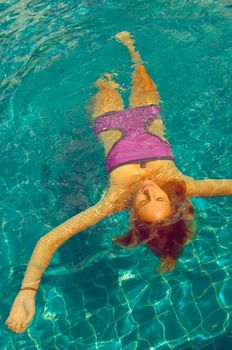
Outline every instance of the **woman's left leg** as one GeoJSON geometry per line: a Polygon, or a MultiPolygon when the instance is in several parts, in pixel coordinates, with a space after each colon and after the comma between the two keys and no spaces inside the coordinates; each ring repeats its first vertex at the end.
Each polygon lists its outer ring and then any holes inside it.
{"type": "Polygon", "coordinates": [[[126,32],[121,32],[116,35],[116,39],[120,42],[125,46],[126,46],[128,50],[135,68],[132,77],[132,86],[130,98],[130,106],[132,108],[154,104],[158,105],[160,100],[156,85],[150,77],[145,68],[141,57],[138,51],[136,51],[134,41],[130,33],[126,32]]]}
{"type": "MultiPolygon", "coordinates": [[[[150,104],[158,105],[160,101],[159,94],[156,85],[150,77],[145,68],[141,57],[138,51],[136,51],[133,38],[131,37],[130,33],[126,32],[121,32],[116,35],[116,39],[120,42],[127,47],[133,63],[134,63],[134,71],[132,74],[132,86],[130,98],[130,107],[134,108],[138,107],[152,105],[150,104]]],[[[165,134],[165,127],[161,119],[157,117],[150,125],[148,129],[149,132],[160,137],[166,141],[164,134],[165,134]]]]}

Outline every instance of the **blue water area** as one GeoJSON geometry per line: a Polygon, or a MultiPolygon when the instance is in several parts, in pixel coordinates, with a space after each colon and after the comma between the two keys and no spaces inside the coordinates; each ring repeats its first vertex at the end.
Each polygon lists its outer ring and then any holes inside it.
{"type": "Polygon", "coordinates": [[[231,124],[232,102],[232,7],[229,0],[132,0],[90,0],[70,1],[10,0],[0,2],[0,52],[1,58],[0,89],[0,202],[1,224],[0,255],[1,276],[0,289],[1,317],[0,350],[46,350],[62,349],[73,350],[116,350],[217,349],[228,350],[232,348],[232,276],[231,197],[205,198],[192,200],[196,214],[196,230],[194,239],[185,249],[174,271],[160,276],[155,271],[159,260],[143,246],[127,250],[111,245],[111,238],[128,230],[128,212],[123,212],[112,216],[72,238],[57,250],[43,276],[36,300],[36,315],[24,334],[13,333],[5,326],[5,322],[22,281],[28,261],[39,238],[59,224],[98,201],[107,185],[103,148],[91,130],[91,118],[86,111],[86,104],[95,90],[93,83],[103,72],[117,72],[116,80],[126,89],[123,93],[126,108],[130,91],[131,61],[125,48],[113,38],[118,31],[126,30],[133,34],[148,71],[157,84],[163,102],[161,106],[169,140],[173,147],[177,167],[185,174],[197,179],[216,178],[231,178],[232,129],[231,124]]]}

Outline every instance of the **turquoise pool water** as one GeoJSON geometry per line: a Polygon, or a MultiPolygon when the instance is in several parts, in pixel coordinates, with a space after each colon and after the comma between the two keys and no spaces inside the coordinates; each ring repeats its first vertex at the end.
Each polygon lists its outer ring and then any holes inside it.
{"type": "Polygon", "coordinates": [[[91,122],[84,109],[86,101],[94,92],[93,83],[103,72],[116,72],[118,81],[127,89],[124,93],[125,102],[129,95],[131,64],[126,49],[115,41],[114,35],[123,29],[132,32],[150,74],[157,83],[163,102],[162,111],[179,170],[198,179],[211,178],[231,178],[232,129],[231,124],[232,94],[232,6],[229,0],[218,1],[208,0],[187,0],[62,1],[0,1],[0,36],[1,40],[0,141],[1,145],[0,168],[1,231],[0,250],[1,278],[0,287],[1,319],[0,350],[52,350],[56,349],[79,350],[111,350],[232,349],[232,277],[231,198],[194,199],[197,227],[195,239],[186,248],[174,272],[159,277],[155,272],[157,258],[143,246],[130,250],[124,250],[111,245],[111,236],[125,232],[128,226],[128,213],[120,213],[107,219],[73,238],[57,251],[43,277],[36,300],[36,316],[24,335],[12,333],[4,324],[22,280],[29,259],[38,239],[54,227],[97,201],[107,184],[103,151],[91,129],[91,122]]]}

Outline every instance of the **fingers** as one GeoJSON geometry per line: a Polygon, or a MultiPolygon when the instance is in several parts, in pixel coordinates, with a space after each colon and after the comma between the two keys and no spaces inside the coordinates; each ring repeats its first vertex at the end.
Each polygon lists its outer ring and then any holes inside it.
{"type": "Polygon", "coordinates": [[[7,327],[11,330],[16,333],[23,333],[33,317],[33,313],[30,313],[24,321],[17,320],[11,319],[13,318],[8,318],[5,323],[7,327]]]}
{"type": "Polygon", "coordinates": [[[15,300],[10,313],[5,323],[8,328],[14,332],[19,333],[23,333],[25,330],[29,323],[32,319],[35,313],[34,299],[30,299],[32,298],[26,296],[25,298],[20,297],[15,299],[15,300]]]}
{"type": "Polygon", "coordinates": [[[22,327],[22,326],[21,322],[20,322],[11,321],[7,323],[7,327],[12,331],[16,333],[23,333],[25,331],[25,327],[22,327]]]}
{"type": "Polygon", "coordinates": [[[7,327],[13,332],[17,333],[21,333],[25,332],[26,328],[27,327],[22,327],[15,323],[14,323],[10,326],[7,327]]]}
{"type": "Polygon", "coordinates": [[[36,312],[33,312],[29,313],[27,317],[22,323],[22,327],[23,327],[27,326],[32,319],[35,313],[36,312]]]}

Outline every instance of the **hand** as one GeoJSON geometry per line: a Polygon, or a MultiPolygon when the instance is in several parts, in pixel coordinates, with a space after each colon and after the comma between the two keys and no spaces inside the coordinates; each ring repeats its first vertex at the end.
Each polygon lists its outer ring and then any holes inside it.
{"type": "Polygon", "coordinates": [[[35,292],[33,291],[22,291],[17,294],[17,295],[12,306],[10,313],[5,323],[9,329],[16,333],[23,333],[26,329],[29,323],[32,319],[35,313],[35,292]]]}

